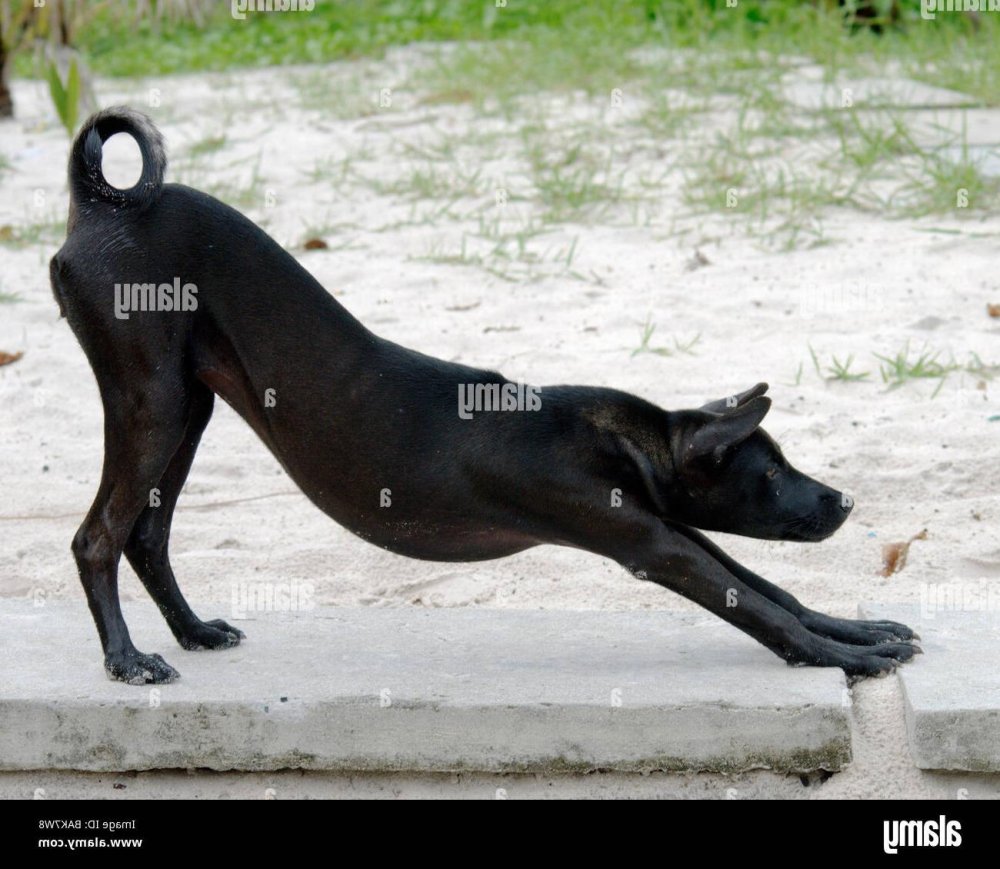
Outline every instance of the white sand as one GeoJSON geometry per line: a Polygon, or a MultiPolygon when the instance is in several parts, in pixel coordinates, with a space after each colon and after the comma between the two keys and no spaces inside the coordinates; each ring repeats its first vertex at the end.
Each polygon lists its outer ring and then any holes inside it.
{"type": "MultiPolygon", "coordinates": [[[[816,546],[719,538],[729,552],[813,606],[841,616],[854,615],[859,601],[915,601],[926,583],[1000,581],[1000,425],[1000,386],[973,376],[953,374],[933,399],[935,381],[886,390],[871,352],[893,355],[908,341],[965,360],[974,351],[986,362],[1000,362],[1000,321],[987,318],[986,302],[1000,302],[995,220],[888,221],[873,214],[829,213],[823,247],[787,252],[770,251],[725,218],[687,219],[675,191],[684,167],[671,164],[672,146],[658,144],[628,125],[628,102],[618,115],[577,95],[534,101],[524,114],[554,127],[593,124],[612,145],[632,184],[639,176],[669,171],[661,196],[638,222],[620,211],[528,241],[537,263],[511,262],[512,282],[474,266],[422,259],[461,251],[463,234],[496,217],[494,187],[510,190],[503,225],[522,226],[532,209],[530,185],[515,151],[518,119],[478,118],[470,105],[424,105],[405,87],[411,54],[396,52],[384,63],[138,81],[100,81],[96,88],[104,106],[125,100],[143,108],[149,88],[158,88],[163,106],[152,109],[175,163],[167,178],[201,186],[222,179],[247,189],[255,166],[262,180],[245,211],[295,252],[305,266],[361,320],[387,338],[444,358],[495,369],[530,383],[582,383],[620,387],[670,408],[686,407],[768,380],[775,406],[764,426],[779,439],[793,464],[857,498],[853,517],[833,539],[816,546]],[[481,168],[476,195],[455,203],[448,216],[431,217],[443,204],[378,192],[369,184],[308,174],[352,155],[352,170],[388,183],[427,163],[413,152],[447,136],[469,141],[437,169],[448,176],[481,168]],[[302,99],[302,80],[357,82],[356,102],[371,104],[381,87],[393,87],[393,107],[340,121],[302,99]],[[833,353],[875,373],[867,383],[827,384],[811,368],[809,343],[827,363],[833,353]],[[905,570],[887,580],[877,575],[882,543],[908,538],[925,527],[929,538],[914,544],[905,570]],[[701,336],[694,355],[631,355],[647,316],[657,324],[653,347],[701,336]],[[224,132],[225,147],[194,162],[184,155],[193,142],[224,132]],[[319,225],[330,251],[302,252],[300,245],[319,225]],[[688,270],[696,245],[710,264],[688,270]],[[571,268],[562,265],[575,238],[571,268]]],[[[310,506],[245,424],[219,401],[173,524],[172,559],[183,589],[196,601],[216,601],[202,615],[226,617],[233,582],[308,582],[322,604],[586,608],[688,608],[690,604],[594,556],[549,546],[486,565],[438,564],[406,560],[364,544],[310,506]]],[[[102,411],[87,361],[51,298],[46,263],[59,244],[54,235],[22,248],[1,247],[0,292],[20,294],[17,304],[0,304],[0,350],[25,352],[23,360],[0,369],[0,593],[11,596],[81,597],[68,545],[97,488],[102,456],[102,411]]],[[[989,780],[918,773],[907,758],[898,685],[892,678],[856,687],[857,761],[814,792],[826,796],[953,794],[959,787],[998,792],[989,780]]],[[[0,124],[0,152],[13,166],[2,178],[0,225],[26,226],[64,217],[66,141],[39,83],[17,82],[18,119],[0,124]]],[[[146,595],[127,567],[120,582],[125,600],[146,595]]],[[[494,243],[469,236],[468,251],[487,251],[494,243]]]]}

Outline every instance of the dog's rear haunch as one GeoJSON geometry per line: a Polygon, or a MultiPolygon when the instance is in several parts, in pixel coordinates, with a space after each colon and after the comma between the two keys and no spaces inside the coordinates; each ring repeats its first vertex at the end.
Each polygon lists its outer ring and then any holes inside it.
{"type": "Polygon", "coordinates": [[[633,395],[609,389],[562,385],[533,389],[531,401],[478,408],[469,395],[527,393],[497,373],[442,361],[378,338],[349,314],[297,261],[243,215],[202,192],[164,181],[166,160],[162,139],[148,117],[120,106],[88,119],[73,145],[69,163],[70,208],[67,240],[50,264],[54,296],[90,362],[101,393],[105,419],[104,467],[94,503],[71,544],[111,677],[134,684],[171,682],[178,674],[161,656],[136,650],[120,610],[117,575],[123,552],[156,603],[183,649],[222,649],[239,643],[244,634],[222,620],[204,621],[192,611],[178,587],[167,551],[173,512],[218,395],[250,425],[314,505],[365,540],[411,558],[451,561],[494,559],[545,543],[576,547],[615,560],[635,576],[682,594],[744,631],[790,663],[840,667],[853,676],[884,673],[916,653],[911,629],[896,623],[834,619],[816,612],[729,558],[696,528],[774,540],[819,541],[833,533],[850,513],[850,500],[792,467],[760,425],[770,406],[765,384],[697,409],[666,411],[633,395]],[[130,190],[114,189],[102,173],[102,144],[116,132],[134,136],[143,157],[142,177],[130,190]],[[135,286],[143,287],[144,304],[133,304],[135,286]]]}

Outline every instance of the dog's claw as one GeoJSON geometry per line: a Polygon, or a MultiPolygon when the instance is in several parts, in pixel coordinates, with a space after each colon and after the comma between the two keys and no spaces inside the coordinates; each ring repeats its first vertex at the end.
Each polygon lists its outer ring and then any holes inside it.
{"type": "Polygon", "coordinates": [[[105,671],[110,679],[133,685],[156,684],[164,684],[176,681],[181,675],[158,654],[146,654],[134,650],[121,655],[105,657],[105,671]]]}
{"type": "Polygon", "coordinates": [[[246,635],[240,630],[231,626],[220,618],[206,622],[198,622],[188,627],[178,635],[178,641],[183,648],[190,651],[194,651],[210,649],[224,649],[237,646],[246,635]]]}
{"type": "Polygon", "coordinates": [[[246,638],[246,634],[241,630],[230,625],[221,619],[216,619],[206,622],[206,624],[229,633],[233,633],[241,640],[246,638]]]}

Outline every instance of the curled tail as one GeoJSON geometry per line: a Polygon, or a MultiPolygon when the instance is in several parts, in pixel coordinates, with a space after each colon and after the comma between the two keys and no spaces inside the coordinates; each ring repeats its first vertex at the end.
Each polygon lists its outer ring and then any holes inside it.
{"type": "Polygon", "coordinates": [[[72,205],[77,208],[85,208],[92,203],[99,202],[141,209],[147,207],[157,200],[161,191],[167,162],[162,136],[147,116],[126,106],[115,106],[92,115],[84,124],[73,144],[69,164],[69,182],[72,205]],[[102,170],[102,151],[104,142],[113,135],[124,132],[131,135],[139,147],[143,162],[141,178],[133,187],[123,190],[111,186],[104,177],[102,170]]]}

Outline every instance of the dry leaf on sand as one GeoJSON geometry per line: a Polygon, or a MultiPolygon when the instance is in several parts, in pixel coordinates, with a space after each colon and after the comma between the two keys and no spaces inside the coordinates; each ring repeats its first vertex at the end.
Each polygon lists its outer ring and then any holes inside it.
{"type": "Polygon", "coordinates": [[[888,577],[901,571],[906,563],[910,546],[915,540],[927,540],[927,529],[923,530],[906,541],[884,544],[882,548],[882,557],[883,565],[879,575],[888,577]]]}

